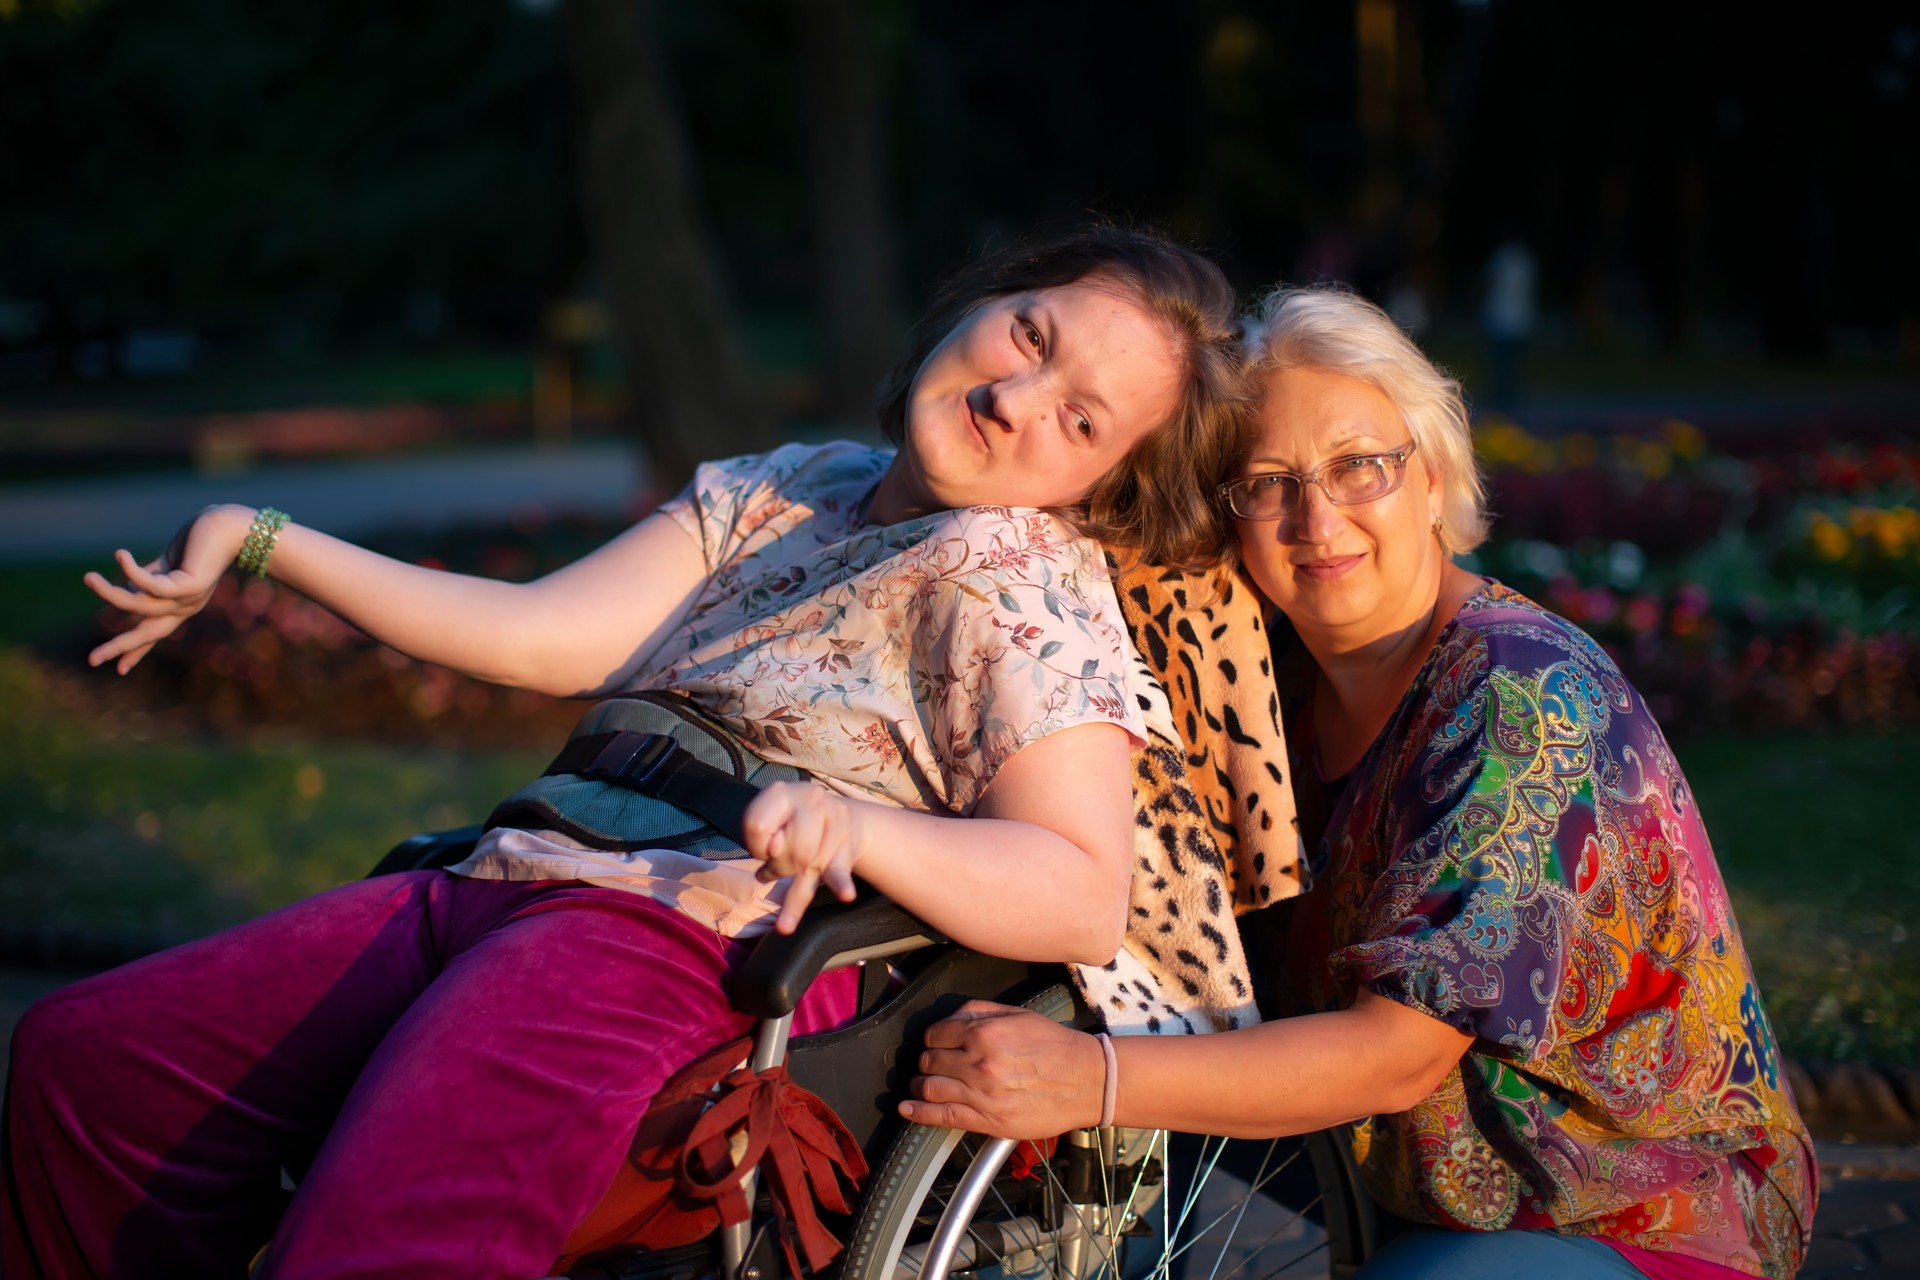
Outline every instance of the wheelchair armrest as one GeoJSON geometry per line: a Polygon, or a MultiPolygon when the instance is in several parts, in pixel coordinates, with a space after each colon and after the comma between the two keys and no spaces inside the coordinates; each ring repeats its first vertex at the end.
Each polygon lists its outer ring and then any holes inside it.
{"type": "Polygon", "coordinates": [[[369,877],[403,871],[446,867],[465,858],[472,850],[483,830],[478,824],[439,832],[422,833],[411,837],[392,848],[369,873],[369,877]]]}
{"type": "Polygon", "coordinates": [[[947,941],[944,936],[886,898],[872,896],[847,904],[815,899],[794,935],[765,934],[729,981],[729,994],[735,1009],[759,1018],[779,1018],[791,1013],[810,984],[825,970],[862,960],[894,955],[947,941]]]}

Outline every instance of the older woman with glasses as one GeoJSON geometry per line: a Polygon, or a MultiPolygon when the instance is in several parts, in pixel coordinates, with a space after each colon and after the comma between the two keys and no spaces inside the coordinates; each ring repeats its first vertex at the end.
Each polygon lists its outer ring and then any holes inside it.
{"type": "Polygon", "coordinates": [[[1647,706],[1603,650],[1575,626],[1454,561],[1484,538],[1487,524],[1462,395],[1376,307],[1335,289],[1279,291],[1249,325],[1250,358],[1266,389],[1260,427],[1236,476],[1222,486],[1248,573],[1291,625],[1276,628],[1275,654],[1301,816],[1319,883],[1269,933],[1276,1020],[1222,1036],[1116,1041],[1113,1082],[1095,1040],[1029,1014],[977,1005],[931,1030],[910,1117],[1013,1137],[1041,1137],[1098,1120],[1109,1088],[1115,1124],[1244,1136],[1285,1135],[1355,1120],[1355,1158],[1398,1230],[1364,1275],[1789,1276],[1802,1264],[1812,1223],[1815,1164],[1692,792],[1647,706]]]}

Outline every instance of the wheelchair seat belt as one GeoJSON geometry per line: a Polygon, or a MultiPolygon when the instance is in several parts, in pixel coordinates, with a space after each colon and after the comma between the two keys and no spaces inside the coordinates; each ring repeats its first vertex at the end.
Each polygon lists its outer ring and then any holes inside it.
{"type": "Polygon", "coordinates": [[[761,789],[703,762],[667,734],[620,731],[589,734],[570,740],[544,772],[543,776],[571,775],[621,786],[692,812],[741,847],[745,846],[743,825],[745,810],[761,789]]]}

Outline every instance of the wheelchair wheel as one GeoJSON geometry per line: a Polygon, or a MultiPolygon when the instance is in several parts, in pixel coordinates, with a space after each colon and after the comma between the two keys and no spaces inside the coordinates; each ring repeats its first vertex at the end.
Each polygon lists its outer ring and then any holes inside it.
{"type": "MultiPolygon", "coordinates": [[[[954,1130],[911,1126],[876,1168],[841,1269],[840,1280],[941,1280],[954,1273],[1014,1280],[1256,1280],[1348,1275],[1371,1253],[1378,1228],[1347,1147],[1331,1131],[1277,1140],[1225,1139],[1134,1129],[1080,1130],[1046,1144],[1004,1142],[954,1130]]],[[[1051,987],[1027,1005],[1062,1022],[1073,1018],[1073,997],[1065,987],[1051,987]]]]}

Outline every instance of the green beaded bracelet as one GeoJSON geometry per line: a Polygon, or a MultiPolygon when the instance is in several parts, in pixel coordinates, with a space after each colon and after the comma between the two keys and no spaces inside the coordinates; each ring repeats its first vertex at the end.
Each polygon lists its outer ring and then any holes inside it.
{"type": "Polygon", "coordinates": [[[259,510],[251,524],[246,538],[235,562],[243,572],[251,572],[263,579],[266,575],[266,567],[279,534],[289,519],[287,513],[271,507],[266,507],[259,510]]]}

